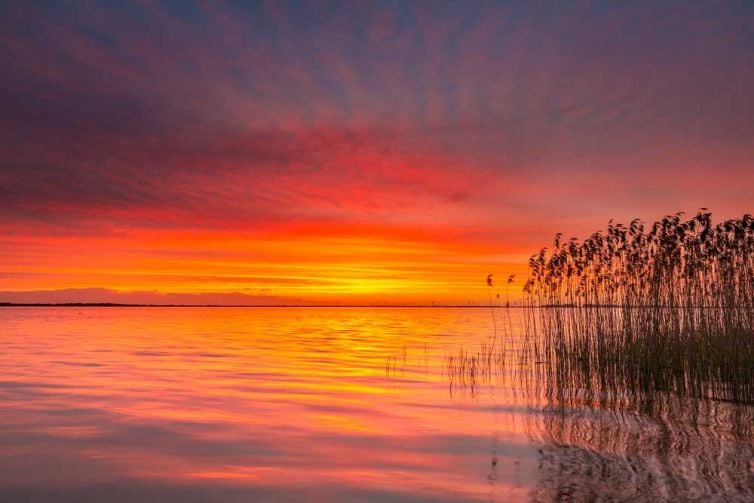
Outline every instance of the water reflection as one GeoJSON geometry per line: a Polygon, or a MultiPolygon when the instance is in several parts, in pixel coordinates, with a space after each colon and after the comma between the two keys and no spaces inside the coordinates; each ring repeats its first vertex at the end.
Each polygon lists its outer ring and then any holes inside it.
{"type": "Polygon", "coordinates": [[[628,401],[624,406],[604,409],[586,404],[554,402],[542,409],[541,414],[532,417],[531,434],[533,441],[540,445],[539,480],[534,496],[536,501],[653,500],[751,501],[754,497],[754,452],[752,444],[752,430],[754,415],[751,407],[709,400],[687,400],[668,394],[661,394],[632,407],[628,401]]]}
{"type": "Polygon", "coordinates": [[[488,332],[490,321],[475,310],[406,309],[100,309],[0,309],[0,500],[217,501],[229,500],[336,501],[467,501],[488,499],[489,485],[482,472],[488,466],[489,432],[498,427],[510,434],[502,450],[495,498],[524,498],[532,481],[526,470],[516,473],[504,468],[523,461],[533,467],[537,456],[517,423],[495,425],[489,401],[449,401],[442,369],[445,353],[488,332]],[[389,376],[385,369],[388,355],[394,362],[389,376]]]}
{"type": "Polygon", "coordinates": [[[440,501],[741,500],[754,500],[753,444],[754,413],[750,405],[614,386],[602,388],[548,378],[549,366],[541,362],[521,365],[521,321],[512,309],[505,330],[492,331],[489,312],[472,309],[274,309],[160,310],[138,309],[0,309],[0,500],[49,501],[374,501],[440,501]],[[448,362],[472,358],[460,371],[448,362]]]}
{"type": "MultiPolygon", "coordinates": [[[[494,335],[475,346],[464,346],[446,358],[450,397],[479,400],[502,386],[508,386],[514,399],[526,404],[531,413],[522,415],[528,437],[538,453],[537,480],[530,494],[532,501],[754,501],[754,408],[751,403],[752,389],[747,382],[725,381],[699,373],[689,376],[673,368],[673,380],[665,379],[668,373],[638,375],[631,367],[613,368],[604,372],[553,352],[546,361],[533,357],[531,334],[496,341],[494,335]]],[[[491,458],[488,479],[494,486],[496,475],[498,433],[493,433],[491,458]]],[[[521,335],[522,311],[501,310],[497,317],[515,321],[521,335]]]]}

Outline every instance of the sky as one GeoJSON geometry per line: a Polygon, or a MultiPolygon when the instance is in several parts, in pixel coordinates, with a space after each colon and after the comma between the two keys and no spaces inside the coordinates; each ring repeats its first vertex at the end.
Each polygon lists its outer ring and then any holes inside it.
{"type": "Polygon", "coordinates": [[[517,273],[510,297],[518,297],[530,255],[551,242],[555,232],[582,238],[614,221],[653,220],[670,213],[710,207],[716,220],[754,211],[754,2],[478,2],[280,2],[55,2],[5,1],[0,10],[0,302],[101,302],[281,304],[460,304],[489,302],[485,276],[492,272],[498,284],[517,273]]]}

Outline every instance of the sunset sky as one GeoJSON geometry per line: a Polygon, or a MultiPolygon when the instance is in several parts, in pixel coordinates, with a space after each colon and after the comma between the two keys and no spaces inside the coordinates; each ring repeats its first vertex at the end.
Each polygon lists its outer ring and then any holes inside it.
{"type": "MultiPolygon", "coordinates": [[[[509,273],[525,274],[527,256],[551,242],[555,232],[581,237],[608,224],[710,207],[716,220],[754,211],[754,2],[198,2],[9,2],[0,5],[0,302],[110,302],[272,304],[487,303],[486,276],[492,272],[501,284],[509,273]]],[[[520,275],[511,296],[519,296],[520,275]]]]}

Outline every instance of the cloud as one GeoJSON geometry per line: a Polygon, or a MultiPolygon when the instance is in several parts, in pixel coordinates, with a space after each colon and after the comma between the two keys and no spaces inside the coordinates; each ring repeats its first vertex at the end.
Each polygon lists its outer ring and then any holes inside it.
{"type": "Polygon", "coordinates": [[[181,234],[210,231],[303,244],[313,238],[371,237],[375,241],[414,239],[440,248],[455,239],[471,253],[486,243],[505,249],[535,248],[558,230],[572,235],[592,232],[610,218],[652,217],[705,205],[724,216],[750,211],[747,193],[754,189],[754,123],[751,8],[661,2],[654,6],[579,2],[555,7],[534,3],[456,5],[447,3],[301,5],[213,3],[151,4],[48,5],[9,3],[0,8],[0,64],[5,70],[0,86],[0,199],[4,234],[28,239],[75,237],[121,236],[125,248],[134,234],[163,231],[181,234]]]}

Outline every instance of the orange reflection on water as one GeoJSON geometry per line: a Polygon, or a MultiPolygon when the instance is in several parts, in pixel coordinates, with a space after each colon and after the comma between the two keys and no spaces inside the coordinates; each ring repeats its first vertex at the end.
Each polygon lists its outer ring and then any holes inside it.
{"type": "Polygon", "coordinates": [[[173,308],[17,308],[0,310],[3,329],[0,394],[0,439],[4,468],[0,473],[0,490],[66,491],[93,498],[103,486],[130,488],[146,497],[181,499],[186,491],[204,490],[222,499],[253,497],[342,500],[382,497],[465,500],[525,494],[531,487],[537,451],[527,443],[525,411],[502,385],[491,397],[450,396],[444,369],[446,355],[488,337],[492,325],[488,311],[476,309],[173,308]]]}

